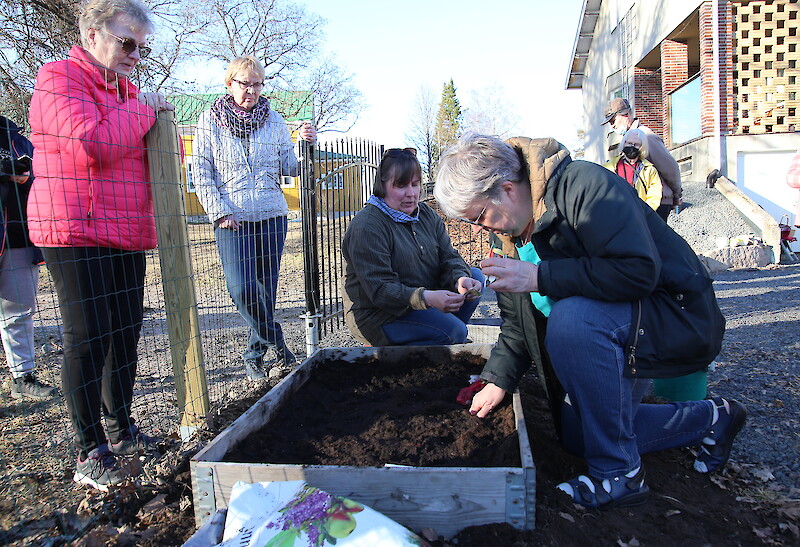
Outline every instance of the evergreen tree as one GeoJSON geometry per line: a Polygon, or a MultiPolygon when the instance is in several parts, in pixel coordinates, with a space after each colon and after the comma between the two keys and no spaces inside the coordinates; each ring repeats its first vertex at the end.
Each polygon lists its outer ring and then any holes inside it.
{"type": "Polygon", "coordinates": [[[456,94],[456,90],[452,77],[449,82],[445,83],[443,87],[442,97],[437,114],[434,138],[436,151],[435,160],[431,162],[432,164],[431,172],[435,175],[439,155],[443,151],[451,144],[457,140],[461,133],[462,115],[461,106],[456,94]]]}

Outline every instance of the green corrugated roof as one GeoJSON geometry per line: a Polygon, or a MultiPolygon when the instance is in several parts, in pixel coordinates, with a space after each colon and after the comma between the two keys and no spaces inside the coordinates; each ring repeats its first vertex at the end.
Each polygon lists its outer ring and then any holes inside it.
{"type": "MultiPolygon", "coordinates": [[[[281,114],[286,121],[311,121],[313,117],[313,94],[308,91],[291,91],[287,92],[275,92],[268,95],[272,108],[281,114]]],[[[174,95],[167,98],[176,107],[176,122],[180,125],[195,125],[201,113],[210,108],[212,102],[222,94],[216,93],[210,94],[196,94],[174,95]]]]}

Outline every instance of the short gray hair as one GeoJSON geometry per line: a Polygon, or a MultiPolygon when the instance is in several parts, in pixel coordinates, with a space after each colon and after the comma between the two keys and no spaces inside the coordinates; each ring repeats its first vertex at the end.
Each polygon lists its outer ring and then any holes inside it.
{"type": "Polygon", "coordinates": [[[628,130],[623,137],[618,147],[620,154],[630,138],[631,137],[638,136],[641,142],[640,153],[640,157],[643,159],[647,159],[649,154],[648,137],[646,133],[640,129],[636,128],[628,130]]]}
{"type": "Polygon", "coordinates": [[[434,195],[444,213],[450,218],[463,217],[467,209],[477,200],[482,198],[497,199],[499,195],[499,185],[505,181],[520,182],[524,177],[522,164],[516,151],[507,143],[495,136],[469,133],[463,136],[443,153],[440,158],[434,191],[434,195]]]}
{"type": "Polygon", "coordinates": [[[154,33],[154,26],[151,19],[151,11],[146,5],[137,0],[87,0],[82,6],[78,20],[82,44],[86,47],[87,34],[90,29],[106,30],[107,23],[123,13],[134,20],[137,29],[143,30],[148,34],[154,33]]]}

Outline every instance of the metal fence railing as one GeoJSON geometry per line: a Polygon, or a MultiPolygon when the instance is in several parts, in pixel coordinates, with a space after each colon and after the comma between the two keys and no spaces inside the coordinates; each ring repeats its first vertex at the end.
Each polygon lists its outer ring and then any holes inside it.
{"type": "MultiPolygon", "coordinates": [[[[306,288],[314,293],[307,296],[306,305],[310,324],[318,322],[319,336],[344,328],[342,301],[340,295],[340,284],[344,274],[344,267],[340,244],[350,220],[361,208],[370,195],[375,174],[384,148],[370,141],[343,139],[316,147],[314,158],[315,178],[309,179],[302,178],[303,191],[307,198],[303,207],[303,228],[306,240],[304,251],[306,258],[306,288]]],[[[310,336],[314,338],[315,334],[311,331],[310,336]]]]}

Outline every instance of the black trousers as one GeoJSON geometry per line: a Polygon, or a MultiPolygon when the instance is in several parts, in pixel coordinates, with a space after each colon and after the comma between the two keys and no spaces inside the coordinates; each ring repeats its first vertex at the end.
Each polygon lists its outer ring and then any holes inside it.
{"type": "Polygon", "coordinates": [[[666,223],[670,213],[674,208],[674,206],[666,204],[661,204],[656,210],[656,212],[666,223]]]}
{"type": "Polygon", "coordinates": [[[117,442],[133,423],[130,413],[137,363],[137,346],[142,325],[145,265],[145,252],[93,247],[42,248],[57,293],[62,320],[64,353],[61,375],[63,391],[75,433],[76,445],[82,455],[109,441],[117,442]],[[107,437],[103,430],[102,418],[106,419],[107,437]]]}

